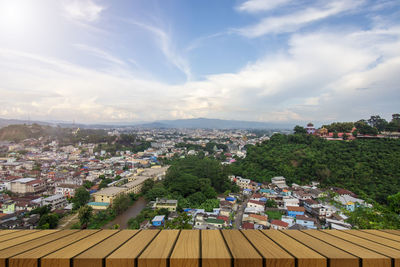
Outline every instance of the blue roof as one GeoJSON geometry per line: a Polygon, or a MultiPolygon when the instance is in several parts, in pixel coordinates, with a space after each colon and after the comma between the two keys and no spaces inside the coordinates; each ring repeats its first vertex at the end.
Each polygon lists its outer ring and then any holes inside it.
{"type": "Polygon", "coordinates": [[[95,206],[109,206],[110,204],[109,203],[101,202],[89,202],[88,205],[95,206]]]}
{"type": "Polygon", "coordinates": [[[244,189],[244,191],[253,191],[250,189],[244,189]]]}

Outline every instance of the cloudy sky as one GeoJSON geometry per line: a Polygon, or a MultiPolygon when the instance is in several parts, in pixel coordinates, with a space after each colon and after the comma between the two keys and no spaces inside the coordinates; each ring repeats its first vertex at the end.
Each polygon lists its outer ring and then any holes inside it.
{"type": "Polygon", "coordinates": [[[400,0],[204,0],[13,0],[0,0],[0,118],[74,121],[82,123],[148,121],[163,119],[194,118],[200,117],[275,122],[311,121],[350,121],[378,114],[389,119],[392,113],[400,113],[400,0]]]}

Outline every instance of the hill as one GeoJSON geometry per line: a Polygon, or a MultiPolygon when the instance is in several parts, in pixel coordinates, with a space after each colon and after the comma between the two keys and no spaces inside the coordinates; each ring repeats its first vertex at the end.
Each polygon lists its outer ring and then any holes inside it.
{"type": "Polygon", "coordinates": [[[293,135],[285,135],[277,134],[272,136],[270,140],[255,146],[249,146],[246,158],[238,161],[232,165],[233,173],[259,182],[270,181],[271,177],[283,175],[289,183],[305,184],[311,181],[319,181],[322,186],[337,186],[346,188],[365,198],[375,200],[381,203],[385,203],[389,195],[395,194],[400,191],[400,144],[400,139],[385,139],[342,141],[328,141],[314,136],[297,134],[293,135]]]}

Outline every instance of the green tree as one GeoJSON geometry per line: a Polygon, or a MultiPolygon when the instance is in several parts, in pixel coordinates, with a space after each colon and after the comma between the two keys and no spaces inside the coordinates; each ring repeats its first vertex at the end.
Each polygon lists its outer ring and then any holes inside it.
{"type": "Polygon", "coordinates": [[[131,201],[128,195],[124,194],[121,194],[114,199],[112,204],[112,208],[114,211],[117,216],[126,210],[127,210],[130,205],[131,201]]]}
{"type": "Polygon", "coordinates": [[[81,207],[80,207],[78,212],[78,216],[80,223],[83,228],[87,228],[87,226],[89,223],[92,217],[92,211],[93,211],[92,207],[86,205],[81,207]]]}
{"type": "Polygon", "coordinates": [[[277,203],[272,199],[268,199],[265,204],[265,207],[270,208],[277,208],[277,203]]]}
{"type": "Polygon", "coordinates": [[[172,221],[166,221],[164,228],[167,229],[192,229],[192,225],[189,223],[191,219],[191,216],[187,215],[187,213],[183,212],[181,213],[179,213],[178,217],[173,219],[172,221]]]}
{"type": "Polygon", "coordinates": [[[395,213],[399,214],[400,216],[400,192],[399,192],[396,194],[388,196],[388,205],[391,210],[395,213]]]}
{"type": "Polygon", "coordinates": [[[78,209],[86,204],[87,204],[90,199],[90,194],[84,187],[80,187],[76,189],[74,197],[72,198],[73,208],[74,210],[78,209]]]}
{"type": "Polygon", "coordinates": [[[53,214],[44,214],[44,215],[40,217],[40,219],[38,223],[38,228],[43,229],[55,229],[58,225],[59,220],[59,216],[57,214],[51,213],[53,214]]]}
{"type": "Polygon", "coordinates": [[[89,189],[94,185],[93,182],[86,180],[85,182],[84,180],[83,187],[85,187],[87,189],[89,189]]]}
{"type": "Polygon", "coordinates": [[[293,130],[295,134],[306,134],[307,132],[307,131],[304,127],[297,125],[296,125],[293,130]]]}

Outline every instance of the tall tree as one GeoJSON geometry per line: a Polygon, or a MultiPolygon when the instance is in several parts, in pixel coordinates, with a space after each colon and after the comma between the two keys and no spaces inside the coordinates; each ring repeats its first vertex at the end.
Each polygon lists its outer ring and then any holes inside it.
{"type": "Polygon", "coordinates": [[[72,198],[73,208],[74,209],[78,209],[86,204],[87,204],[90,199],[90,193],[83,187],[78,187],[80,188],[76,189],[74,197],[72,198]]]}

